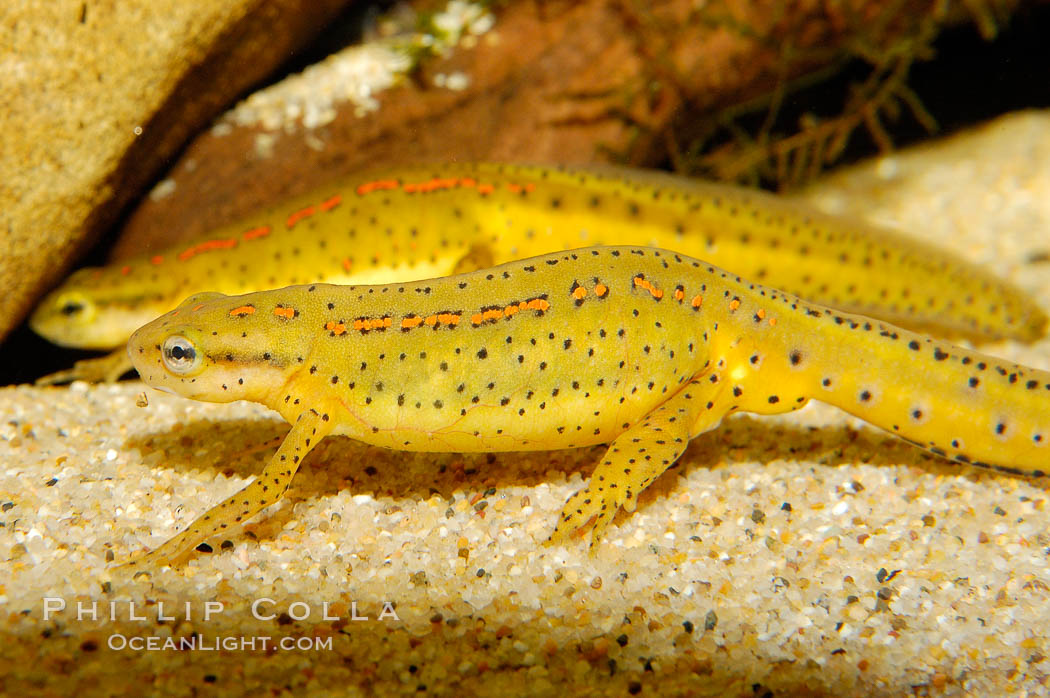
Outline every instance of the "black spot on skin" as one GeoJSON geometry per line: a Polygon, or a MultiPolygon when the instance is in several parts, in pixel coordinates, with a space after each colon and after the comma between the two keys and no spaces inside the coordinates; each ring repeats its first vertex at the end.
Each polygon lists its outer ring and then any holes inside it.
{"type": "Polygon", "coordinates": [[[488,357],[487,351],[484,347],[477,352],[477,357],[480,359],[484,359],[488,357]]]}
{"type": "Polygon", "coordinates": [[[860,400],[863,402],[867,402],[871,400],[872,394],[867,390],[863,390],[860,394],[860,400]]]}
{"type": "Polygon", "coordinates": [[[908,345],[910,349],[918,351],[920,349],[920,345],[918,341],[914,340],[911,340],[908,345]]]}
{"type": "Polygon", "coordinates": [[[771,404],[775,404],[779,402],[779,397],[775,395],[771,395],[770,397],[769,395],[768,402],[771,404]]]}
{"type": "Polygon", "coordinates": [[[801,362],[802,358],[801,354],[797,349],[791,352],[789,356],[791,365],[796,366],[801,362]]]}

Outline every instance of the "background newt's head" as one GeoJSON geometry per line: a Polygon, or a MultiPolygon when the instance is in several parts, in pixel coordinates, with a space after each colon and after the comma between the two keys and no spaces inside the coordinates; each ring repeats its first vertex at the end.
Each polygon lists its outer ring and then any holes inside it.
{"type": "Polygon", "coordinates": [[[287,343],[272,326],[279,318],[256,315],[257,294],[233,296],[210,292],[196,294],[183,301],[178,307],[136,330],[128,342],[128,354],[135,368],[146,383],[158,389],[196,399],[219,402],[247,399],[265,403],[267,394],[283,384],[288,373],[297,367],[288,361],[287,343]]]}
{"type": "Polygon", "coordinates": [[[30,327],[38,334],[57,345],[79,348],[108,350],[121,346],[135,329],[159,314],[172,308],[177,300],[173,279],[141,265],[134,267],[83,268],[71,275],[63,284],[46,295],[39,303],[29,319],[30,327]]]}

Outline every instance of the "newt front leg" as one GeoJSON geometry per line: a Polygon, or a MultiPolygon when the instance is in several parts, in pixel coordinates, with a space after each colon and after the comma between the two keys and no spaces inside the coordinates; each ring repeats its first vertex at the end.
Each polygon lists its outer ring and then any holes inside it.
{"type": "Polygon", "coordinates": [[[169,563],[209,538],[244,522],[283,496],[306,455],[332,430],[334,423],[329,412],[311,408],[302,411],[279,448],[258,478],[221,503],[213,507],[194,521],[190,527],[171,538],[158,548],[127,561],[122,565],[131,568],[141,568],[169,563]]]}

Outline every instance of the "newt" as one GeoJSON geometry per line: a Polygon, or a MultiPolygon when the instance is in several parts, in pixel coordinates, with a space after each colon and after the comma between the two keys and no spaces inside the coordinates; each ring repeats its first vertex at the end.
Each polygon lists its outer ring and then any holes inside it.
{"type": "Polygon", "coordinates": [[[120,351],[41,379],[42,384],[82,378],[115,380],[130,368],[123,347],[133,330],[176,306],[186,296],[207,290],[235,294],[312,282],[354,284],[408,281],[472,270],[553,251],[598,244],[635,244],[670,248],[818,302],[946,336],[960,335],[979,340],[1007,337],[1030,341],[1042,336],[1048,319],[1021,291],[947,252],[854,220],[827,216],[768,193],[640,170],[480,164],[457,164],[401,168],[351,176],[265,210],[189,243],[105,267],[81,269],[43,299],[29,321],[32,328],[50,341],[69,347],[120,351]]]}
{"type": "Polygon", "coordinates": [[[795,411],[812,399],[829,403],[945,459],[1038,478],[1050,462],[1050,372],[1016,365],[860,315],[835,310],[756,283],[684,255],[654,248],[613,246],[559,252],[450,277],[384,285],[301,285],[243,295],[197,294],[132,334],[127,348],[132,361],[145,383],[192,399],[218,402],[250,399],[278,411],[293,427],[259,477],[156,549],[128,564],[143,565],[168,561],[279,500],[308,452],[329,434],[341,434],[375,446],[407,451],[483,452],[561,449],[611,443],[585,488],[568,500],[551,539],[559,543],[593,522],[592,541],[598,541],[620,507],[632,510],[639,494],[681,455],[691,438],[716,427],[725,416],[741,411],[764,415],[795,411]]]}

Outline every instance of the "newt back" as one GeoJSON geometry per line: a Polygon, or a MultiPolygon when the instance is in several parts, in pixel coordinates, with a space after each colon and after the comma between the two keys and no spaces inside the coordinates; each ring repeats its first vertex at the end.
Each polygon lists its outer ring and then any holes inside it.
{"type": "Polygon", "coordinates": [[[762,192],[637,170],[480,164],[453,164],[402,168],[342,178],[318,190],[268,208],[192,242],[104,268],[80,270],[39,304],[30,324],[42,336],[65,346],[105,349],[120,346],[135,329],[195,292],[211,290],[232,294],[310,282],[381,283],[419,279],[476,269],[551,251],[597,244],[638,244],[670,248],[821,303],[948,335],[984,339],[1008,337],[1029,341],[1043,335],[1047,316],[1017,289],[945,251],[854,220],[828,216],[762,192]]]}

